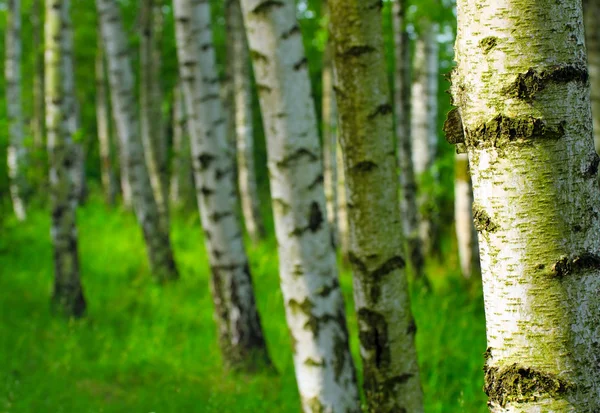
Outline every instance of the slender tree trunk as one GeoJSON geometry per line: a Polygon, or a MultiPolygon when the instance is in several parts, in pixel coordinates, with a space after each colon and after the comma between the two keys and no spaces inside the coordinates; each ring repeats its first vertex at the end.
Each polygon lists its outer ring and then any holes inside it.
{"type": "Polygon", "coordinates": [[[76,224],[76,210],[77,204],[76,193],[73,191],[76,165],[75,160],[76,152],[72,141],[67,111],[70,98],[66,95],[73,92],[67,88],[65,37],[68,36],[69,0],[46,0],[45,31],[45,81],[47,146],[48,150],[50,170],[49,189],[52,214],[51,233],[54,250],[55,280],[54,282],[53,305],[56,310],[70,316],[80,317],[84,314],[86,306],[80,281],[78,251],[78,238],[76,224]]]}
{"type": "Polygon", "coordinates": [[[403,255],[402,219],[399,207],[397,164],[394,148],[392,98],[388,87],[385,63],[381,9],[361,0],[331,0],[331,30],[334,48],[333,56],[336,74],[335,87],[340,116],[340,137],[349,197],[353,202],[349,211],[350,233],[350,260],[354,274],[354,299],[358,321],[364,376],[364,388],[369,412],[423,412],[422,395],[414,338],[416,330],[410,307],[410,299],[403,255]]]}
{"type": "Polygon", "coordinates": [[[295,4],[293,0],[274,1],[256,0],[241,0],[256,77],[267,140],[269,170],[279,256],[280,275],[288,325],[293,342],[295,371],[304,412],[360,412],[354,365],[348,346],[348,336],[343,298],[338,280],[334,250],[327,221],[321,155],[316,116],[300,29],[295,16],[295,4]]]}
{"type": "Polygon", "coordinates": [[[37,151],[41,151],[44,146],[45,126],[44,87],[44,66],[43,19],[42,17],[44,9],[41,0],[33,0],[31,11],[31,17],[33,37],[34,68],[33,81],[33,95],[34,100],[33,115],[33,146],[37,151]]]}
{"type": "MultiPolygon", "coordinates": [[[[337,138],[337,112],[335,96],[333,88],[333,77],[331,49],[330,41],[328,38],[323,56],[322,73],[322,114],[323,136],[323,151],[324,185],[327,207],[328,219],[332,231],[332,235],[335,246],[339,245],[338,232],[337,165],[337,156],[336,152],[337,138]]],[[[323,7],[324,15],[328,21],[330,15],[329,13],[328,0],[324,0],[323,7]]]]}
{"type": "Polygon", "coordinates": [[[21,5],[20,0],[9,0],[7,11],[7,28],[5,38],[5,70],[7,110],[9,141],[7,160],[10,183],[10,192],[14,212],[18,220],[23,221],[26,217],[25,194],[27,190],[27,155],[24,143],[24,126],[22,108],[21,90],[22,86],[21,79],[21,59],[22,53],[21,30],[21,5]]]}
{"type": "Polygon", "coordinates": [[[252,368],[257,361],[269,364],[270,362],[255,301],[249,265],[243,241],[241,224],[236,211],[238,204],[237,193],[232,175],[235,169],[227,133],[227,125],[219,91],[219,84],[211,25],[210,5],[204,0],[175,0],[174,6],[180,75],[186,103],[189,112],[191,142],[198,202],[212,274],[211,284],[222,353],[226,364],[234,368],[252,368]]]}
{"type": "Polygon", "coordinates": [[[105,65],[101,34],[99,33],[95,67],[96,75],[96,111],[97,129],[101,165],[101,179],[106,202],[110,205],[114,204],[117,191],[117,186],[115,174],[113,168],[113,161],[111,153],[110,124],[110,111],[106,77],[105,72],[105,65]]]}
{"type": "Polygon", "coordinates": [[[592,115],[594,131],[594,139],[596,151],[600,154],[600,26],[598,26],[598,19],[600,16],[600,1],[596,0],[583,0],[584,10],[585,35],[588,60],[588,68],[590,76],[591,88],[591,93],[592,115]]]}
{"type": "Polygon", "coordinates": [[[158,75],[160,67],[156,68],[160,61],[160,54],[156,51],[155,14],[155,0],[141,0],[140,9],[140,20],[141,24],[140,31],[140,114],[141,134],[145,159],[152,189],[162,220],[169,222],[168,203],[168,189],[162,173],[161,162],[162,154],[161,141],[163,136],[160,106],[161,93],[156,91],[161,89],[157,84],[161,80],[158,75]]]}
{"type": "MultiPolygon", "coordinates": [[[[337,212],[337,238],[343,259],[347,262],[350,248],[350,239],[348,219],[348,198],[344,168],[336,168],[337,174],[336,182],[337,212]]],[[[340,144],[337,141],[336,146],[336,165],[343,165],[343,156],[340,144]]],[[[332,106],[335,110],[335,105],[332,106]]]]}
{"type": "Polygon", "coordinates": [[[410,49],[410,41],[408,33],[405,28],[406,0],[395,0],[393,4],[393,18],[395,49],[395,88],[394,92],[396,124],[396,131],[400,176],[401,191],[402,197],[400,202],[403,219],[404,233],[407,241],[409,257],[414,275],[418,279],[423,277],[424,258],[421,239],[419,235],[419,213],[417,205],[417,187],[412,158],[413,153],[411,135],[411,114],[410,49]]]}
{"type": "Polygon", "coordinates": [[[180,83],[175,88],[174,94],[173,113],[173,152],[170,193],[171,202],[175,205],[189,204],[189,200],[193,198],[194,191],[193,186],[190,146],[188,127],[187,112],[185,106],[180,83]]]}
{"type": "Polygon", "coordinates": [[[485,386],[491,412],[600,412],[600,332],[598,328],[600,279],[600,189],[596,178],[600,160],[594,150],[581,1],[459,0],[458,8],[457,68],[453,76],[453,97],[458,109],[452,112],[446,124],[448,141],[466,143],[473,182],[475,222],[479,235],[488,345],[485,368],[485,386]]]}
{"type": "Polygon", "coordinates": [[[231,56],[230,68],[232,76],[234,116],[238,180],[238,184],[241,200],[242,210],[247,231],[251,239],[257,241],[265,236],[264,226],[260,212],[260,203],[257,186],[254,162],[254,130],[252,108],[251,70],[247,42],[245,34],[239,0],[229,0],[226,5],[227,11],[227,29],[231,50],[231,56]]]}
{"type": "Polygon", "coordinates": [[[469,169],[468,158],[467,153],[461,153],[456,155],[455,164],[455,176],[454,197],[455,201],[454,206],[456,233],[460,265],[463,277],[470,279],[474,274],[479,272],[479,257],[477,235],[473,221],[472,204],[473,206],[473,195],[469,169]]]}
{"type": "Polygon", "coordinates": [[[161,283],[178,278],[178,274],[174,260],[170,239],[168,223],[161,217],[153,195],[144,157],[141,140],[138,129],[138,118],[133,90],[134,78],[118,5],[114,0],[97,0],[96,4],[100,20],[104,47],[107,59],[111,93],[112,108],[121,145],[124,150],[121,155],[126,163],[133,197],[133,203],[138,221],[143,230],[151,271],[155,278],[161,283]]]}

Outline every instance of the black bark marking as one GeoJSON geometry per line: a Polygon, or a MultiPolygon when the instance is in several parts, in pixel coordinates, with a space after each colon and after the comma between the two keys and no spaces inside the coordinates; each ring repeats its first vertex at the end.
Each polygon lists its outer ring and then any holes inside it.
{"type": "Polygon", "coordinates": [[[316,294],[321,297],[325,297],[329,296],[332,292],[340,290],[339,289],[339,282],[336,278],[331,284],[327,285],[321,287],[315,291],[316,294]]]}
{"type": "Polygon", "coordinates": [[[303,158],[308,158],[308,162],[313,162],[319,160],[319,156],[316,155],[307,149],[305,148],[300,148],[285,157],[281,160],[277,162],[277,166],[281,168],[286,168],[303,158]]]}
{"type": "Polygon", "coordinates": [[[323,174],[319,174],[315,179],[309,186],[308,188],[311,190],[312,190],[318,187],[323,184],[324,180],[324,178],[323,174]]]}
{"type": "Polygon", "coordinates": [[[391,114],[393,109],[391,104],[388,102],[376,106],[378,107],[371,113],[366,117],[371,120],[379,116],[383,116],[391,114]]]}
{"type": "Polygon", "coordinates": [[[531,400],[535,400],[539,397],[550,397],[554,399],[564,399],[566,394],[575,390],[575,384],[557,376],[557,375],[536,370],[532,368],[520,366],[516,363],[504,368],[484,366],[485,380],[484,390],[488,397],[490,402],[495,403],[503,407],[510,402],[522,402],[531,400]]]}
{"type": "Polygon", "coordinates": [[[355,165],[351,168],[353,172],[360,173],[367,173],[372,171],[378,168],[377,164],[371,161],[361,161],[355,165]]]}
{"type": "Polygon", "coordinates": [[[498,42],[498,38],[494,36],[490,36],[486,37],[481,40],[480,41],[478,45],[483,49],[484,54],[488,53],[496,46],[498,42]]]}
{"type": "Polygon", "coordinates": [[[411,315],[411,319],[407,328],[406,334],[409,335],[415,335],[417,331],[417,325],[414,319],[411,315]]]}
{"type": "Polygon", "coordinates": [[[381,10],[383,7],[383,0],[375,0],[372,4],[368,5],[367,8],[369,10],[378,9],[376,10],[381,10]]]}
{"type": "Polygon", "coordinates": [[[584,177],[589,178],[597,178],[599,163],[600,165],[600,158],[596,152],[593,152],[593,158],[588,167],[584,173],[584,177]]]}
{"type": "Polygon", "coordinates": [[[325,365],[325,361],[323,360],[318,361],[311,358],[307,358],[304,362],[304,363],[306,366],[319,367],[324,367],[325,365]]]}
{"type": "Polygon", "coordinates": [[[215,192],[216,191],[212,189],[205,186],[202,186],[199,190],[199,191],[203,197],[207,197],[213,195],[215,192]]]}
{"type": "Polygon", "coordinates": [[[286,39],[290,38],[292,35],[296,34],[300,34],[301,32],[300,26],[297,24],[295,24],[292,28],[282,33],[281,38],[285,40],[286,39]]]}
{"type": "Polygon", "coordinates": [[[268,56],[256,50],[251,50],[250,53],[251,57],[254,62],[258,63],[262,61],[263,63],[267,63],[270,61],[269,60],[268,56]]]}
{"type": "Polygon", "coordinates": [[[551,270],[551,275],[560,278],[574,274],[591,270],[600,270],[600,256],[589,253],[584,253],[571,258],[564,257],[552,265],[551,270]]]}
{"type": "Polygon", "coordinates": [[[210,219],[214,222],[218,222],[225,218],[235,215],[231,211],[223,212],[217,212],[219,211],[215,212],[210,215],[210,219]]]}
{"type": "Polygon", "coordinates": [[[197,158],[200,169],[201,170],[203,171],[209,168],[212,163],[216,158],[214,155],[207,153],[201,153],[197,158]]]}
{"type": "Polygon", "coordinates": [[[473,214],[474,224],[476,229],[481,232],[486,231],[491,233],[499,229],[498,225],[494,223],[492,219],[482,207],[474,203],[472,208],[473,214]]]}
{"type": "Polygon", "coordinates": [[[463,127],[462,123],[462,119],[458,108],[453,108],[447,115],[443,128],[447,142],[451,144],[457,144],[465,142],[465,136],[463,127]]]}
{"type": "Polygon", "coordinates": [[[253,7],[255,8],[251,10],[251,13],[258,14],[264,13],[263,14],[270,12],[273,9],[281,7],[284,7],[284,2],[279,0],[266,0],[253,7]]]}
{"type": "Polygon", "coordinates": [[[381,292],[381,281],[380,279],[397,270],[405,268],[405,260],[400,256],[393,256],[373,271],[370,271],[367,266],[358,256],[351,252],[350,251],[348,258],[357,275],[361,277],[361,281],[368,286],[369,292],[369,297],[372,302],[376,302],[379,300],[381,292]]]}
{"type": "Polygon", "coordinates": [[[576,82],[584,84],[588,83],[589,75],[587,68],[584,66],[573,64],[555,65],[542,70],[538,70],[531,68],[525,73],[518,74],[516,79],[513,84],[507,87],[506,93],[519,98],[529,100],[534,99],[536,94],[543,90],[550,84],[561,84],[572,82],[576,82]]]}
{"type": "Polygon", "coordinates": [[[308,63],[308,61],[306,57],[302,57],[298,62],[293,65],[293,69],[296,71],[298,71],[306,67],[308,63]]]}
{"type": "Polygon", "coordinates": [[[391,356],[389,344],[387,321],[384,316],[379,313],[365,308],[360,308],[357,315],[359,326],[359,338],[361,346],[366,354],[366,359],[364,365],[364,388],[368,400],[377,398],[381,399],[383,395],[381,384],[378,379],[378,370],[387,368],[391,361],[391,356]]]}
{"type": "Polygon", "coordinates": [[[343,56],[352,57],[359,57],[366,54],[375,52],[378,50],[377,49],[369,45],[355,45],[345,50],[342,54],[343,56]]]}
{"type": "Polygon", "coordinates": [[[318,203],[315,200],[311,205],[308,221],[309,222],[308,227],[309,230],[314,233],[318,231],[321,227],[324,219],[321,209],[318,203]]]}
{"type": "Polygon", "coordinates": [[[307,297],[304,301],[300,302],[294,299],[288,300],[288,306],[293,314],[301,313],[305,315],[310,318],[312,316],[312,312],[314,308],[314,305],[310,299],[307,297]]]}

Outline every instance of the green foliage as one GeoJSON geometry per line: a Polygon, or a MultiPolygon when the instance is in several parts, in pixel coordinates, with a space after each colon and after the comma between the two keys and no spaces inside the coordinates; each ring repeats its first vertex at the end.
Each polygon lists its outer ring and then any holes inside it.
{"type": "MultiPolygon", "coordinates": [[[[49,213],[35,209],[25,225],[9,220],[4,230],[0,225],[0,300],[3,310],[0,317],[0,410],[14,412],[236,412],[299,412],[299,402],[294,376],[290,340],[286,327],[279,283],[275,240],[271,239],[260,245],[248,245],[259,307],[271,353],[279,374],[265,372],[255,375],[229,374],[222,370],[212,315],[207,259],[196,214],[174,217],[173,242],[182,277],[180,281],[162,288],[152,282],[147,266],[141,233],[132,215],[119,210],[109,210],[93,198],[79,214],[80,253],[84,286],[89,307],[86,319],[68,321],[50,316],[49,301],[52,282],[52,256],[49,235],[49,213]]],[[[418,327],[417,340],[427,412],[486,412],[485,397],[482,391],[485,342],[483,307],[479,285],[466,286],[458,275],[457,262],[452,261],[429,266],[435,293],[414,292],[412,302],[418,327]]],[[[345,269],[340,276],[348,310],[353,355],[359,364],[356,320],[352,307],[350,273],[345,269]]],[[[455,248],[449,242],[445,249],[455,248]]]]}

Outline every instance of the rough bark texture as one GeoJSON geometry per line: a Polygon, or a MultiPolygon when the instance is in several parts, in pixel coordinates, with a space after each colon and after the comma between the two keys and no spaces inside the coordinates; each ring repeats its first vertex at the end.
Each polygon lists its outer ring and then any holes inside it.
{"type": "Polygon", "coordinates": [[[133,203],[138,221],[143,230],[151,271],[153,275],[160,283],[177,278],[178,274],[173,257],[169,233],[168,223],[159,214],[157,204],[154,198],[145,162],[140,135],[138,129],[139,122],[133,90],[134,79],[126,40],[117,3],[113,0],[97,0],[96,4],[101,24],[103,41],[107,59],[110,84],[112,107],[121,146],[124,150],[121,155],[126,163],[132,189],[133,203]]]}
{"type": "Polygon", "coordinates": [[[468,157],[466,153],[461,153],[456,155],[455,166],[454,207],[456,233],[460,265],[463,277],[468,279],[479,272],[479,255],[477,235],[474,225],[472,208],[473,204],[473,195],[469,170],[468,157]]]}
{"type": "Polygon", "coordinates": [[[385,63],[381,9],[361,0],[329,0],[332,8],[331,26],[334,48],[333,56],[336,73],[335,87],[340,117],[340,140],[344,157],[344,166],[350,203],[349,215],[350,231],[350,260],[354,273],[354,298],[359,325],[359,334],[364,374],[364,388],[369,411],[382,412],[423,412],[422,395],[414,338],[416,330],[411,310],[403,253],[402,220],[399,207],[397,167],[394,144],[392,98],[388,87],[385,63]]]}
{"type": "Polygon", "coordinates": [[[194,189],[192,173],[190,142],[188,128],[187,112],[185,106],[184,97],[179,83],[175,89],[174,93],[173,112],[173,151],[170,193],[171,202],[175,205],[180,206],[187,204],[194,198],[194,189]]]}
{"type": "Polygon", "coordinates": [[[97,132],[99,144],[99,150],[101,166],[101,178],[105,200],[110,205],[114,204],[117,191],[117,185],[116,178],[113,167],[110,126],[110,111],[105,70],[105,63],[102,42],[99,32],[98,44],[95,67],[96,77],[96,110],[97,132]]]}
{"type": "Polygon", "coordinates": [[[75,153],[66,111],[68,107],[67,90],[65,83],[65,41],[69,11],[69,0],[47,0],[45,20],[45,81],[47,146],[50,166],[49,177],[50,202],[52,213],[51,234],[54,251],[55,281],[52,301],[54,309],[66,315],[78,317],[84,314],[86,306],[80,280],[78,254],[78,238],[76,224],[77,197],[73,189],[75,182],[75,153]]]}
{"type": "Polygon", "coordinates": [[[22,53],[21,30],[21,5],[20,0],[9,0],[7,10],[7,28],[5,38],[5,72],[9,144],[7,152],[7,161],[10,184],[10,193],[14,212],[18,220],[24,220],[26,216],[25,194],[27,189],[27,179],[26,175],[27,163],[27,155],[24,143],[24,131],[21,92],[21,59],[22,53]]]}
{"type": "Polygon", "coordinates": [[[286,311],[287,322],[293,342],[295,371],[304,412],[360,412],[354,365],[349,350],[343,298],[339,284],[333,247],[328,223],[323,185],[323,172],[315,111],[300,28],[296,20],[294,1],[243,0],[242,4],[261,105],[267,140],[271,190],[279,255],[280,277],[286,311]]]}
{"type": "Polygon", "coordinates": [[[393,18],[395,53],[395,89],[394,98],[395,102],[396,132],[401,190],[402,197],[400,203],[403,220],[403,226],[411,265],[415,278],[420,278],[424,276],[423,272],[424,260],[422,242],[419,233],[419,213],[417,205],[417,187],[412,158],[411,119],[410,114],[411,110],[410,51],[410,39],[405,27],[406,0],[395,0],[393,4],[393,18]]]}
{"type": "Polygon", "coordinates": [[[252,368],[254,363],[270,363],[256,306],[248,260],[243,242],[241,225],[236,210],[238,204],[237,193],[232,176],[234,168],[224,111],[219,93],[219,84],[212,32],[209,2],[202,0],[175,0],[174,5],[179,66],[186,106],[189,111],[189,123],[198,204],[205,235],[205,240],[212,272],[211,284],[221,348],[225,362],[229,367],[252,368]]]}
{"type": "MultiPolygon", "coordinates": [[[[475,224],[478,228],[485,304],[488,347],[485,369],[485,385],[491,412],[600,412],[600,330],[597,325],[600,314],[600,256],[599,189],[597,179],[599,160],[593,146],[588,74],[584,44],[582,8],[580,1],[557,2],[553,0],[459,0],[458,5],[457,69],[453,76],[453,97],[460,113],[473,181],[475,224]]],[[[461,125],[448,125],[447,130],[459,130],[461,125]]]]}
{"type": "Polygon", "coordinates": [[[226,6],[228,39],[231,45],[230,64],[232,86],[235,135],[236,147],[238,184],[246,230],[253,241],[257,241],[264,237],[265,233],[264,225],[260,212],[260,202],[258,193],[254,161],[254,130],[252,108],[251,70],[247,41],[244,29],[243,20],[239,0],[228,0],[226,6]]]}
{"type": "Polygon", "coordinates": [[[145,159],[152,189],[162,220],[169,223],[168,200],[168,188],[163,175],[167,172],[161,166],[161,158],[166,150],[162,148],[163,135],[160,108],[161,104],[161,97],[159,84],[161,79],[158,75],[160,68],[160,50],[156,50],[157,34],[155,20],[156,15],[155,10],[155,0],[141,0],[140,9],[140,87],[139,91],[140,99],[140,128],[145,159]]]}
{"type": "Polygon", "coordinates": [[[40,150],[44,147],[45,124],[44,87],[44,62],[43,25],[43,18],[44,8],[40,0],[33,0],[31,11],[31,21],[32,27],[34,62],[33,87],[33,97],[34,101],[33,114],[33,142],[35,150],[40,150]]]}
{"type": "Polygon", "coordinates": [[[594,131],[594,139],[596,151],[600,154],[600,27],[597,22],[600,17],[600,0],[583,0],[584,10],[585,36],[588,60],[588,67],[591,85],[591,93],[592,115],[594,131]]]}

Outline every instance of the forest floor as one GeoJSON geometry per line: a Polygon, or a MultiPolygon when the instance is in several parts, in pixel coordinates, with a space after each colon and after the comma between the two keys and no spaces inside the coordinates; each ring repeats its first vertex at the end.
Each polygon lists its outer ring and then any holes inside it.
{"type": "MultiPolygon", "coordinates": [[[[25,224],[19,224],[9,218],[0,227],[0,412],[142,412],[233,412],[300,412],[295,382],[289,337],[285,323],[281,293],[279,289],[276,244],[273,238],[258,245],[248,245],[258,303],[270,351],[279,374],[229,374],[222,370],[208,286],[208,266],[199,223],[195,213],[173,219],[173,242],[181,276],[178,282],[162,287],[154,285],[148,271],[141,233],[131,213],[107,208],[98,200],[92,200],[79,211],[80,257],[88,310],[86,319],[69,321],[51,315],[49,303],[53,272],[48,212],[33,211],[25,224]]],[[[418,327],[417,341],[427,413],[487,412],[483,390],[483,354],[485,350],[485,328],[480,282],[469,285],[458,276],[456,258],[442,263],[431,265],[428,271],[434,287],[432,293],[413,290],[412,305],[418,327]]],[[[352,306],[350,270],[344,268],[340,276],[346,297],[353,355],[360,370],[356,320],[352,306]]]]}

